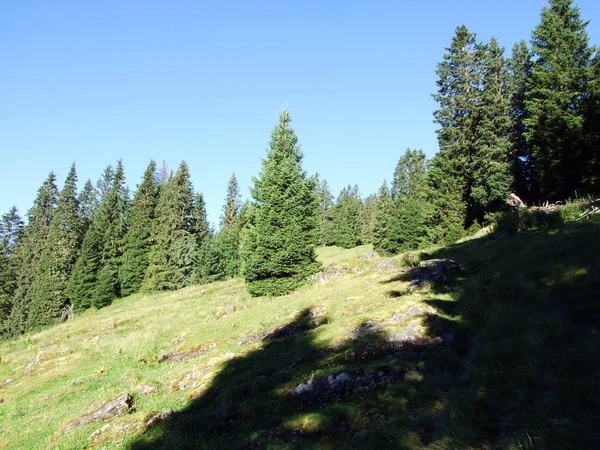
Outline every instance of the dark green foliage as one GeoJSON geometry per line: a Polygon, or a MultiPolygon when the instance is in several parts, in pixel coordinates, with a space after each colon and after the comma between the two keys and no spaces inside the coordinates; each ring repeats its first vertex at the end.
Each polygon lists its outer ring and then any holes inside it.
{"type": "Polygon", "coordinates": [[[91,180],[88,179],[78,197],[79,209],[82,226],[82,233],[84,236],[91,224],[97,207],[96,198],[96,191],[93,186],[91,180]]]}
{"type": "Polygon", "coordinates": [[[600,56],[597,52],[593,60],[590,75],[587,86],[588,92],[584,104],[584,120],[583,129],[585,137],[582,150],[583,154],[582,159],[586,162],[581,169],[581,192],[600,193],[600,56]]]}
{"type": "Polygon", "coordinates": [[[326,179],[319,181],[318,173],[315,179],[318,198],[319,199],[318,214],[318,245],[328,246],[335,244],[334,206],[334,198],[330,190],[326,179]]]}
{"type": "Polygon", "coordinates": [[[539,199],[539,188],[534,176],[531,158],[531,151],[525,137],[526,127],[524,123],[525,115],[525,95],[532,66],[532,55],[525,41],[521,41],[513,46],[512,56],[508,62],[509,72],[507,83],[507,88],[510,104],[509,114],[511,123],[509,136],[512,147],[512,152],[514,187],[517,195],[528,204],[532,204],[539,199]]]}
{"type": "Polygon", "coordinates": [[[357,185],[353,187],[349,186],[342,189],[337,199],[334,209],[334,229],[335,245],[345,248],[351,248],[362,244],[362,228],[361,224],[362,202],[357,185]]]}
{"type": "Polygon", "coordinates": [[[241,201],[241,197],[237,180],[234,172],[230,179],[227,188],[227,194],[225,199],[225,203],[223,207],[223,214],[221,217],[221,229],[227,229],[233,226],[235,222],[239,212],[241,201]]]}
{"type": "Polygon", "coordinates": [[[74,163],[67,176],[63,190],[59,194],[57,205],[42,254],[38,265],[36,277],[31,287],[31,297],[32,301],[28,321],[31,327],[50,324],[60,318],[63,308],[70,303],[67,293],[68,282],[79,253],[82,239],[81,229],[82,225],[77,197],[76,187],[77,179],[74,163]]]}
{"type": "Polygon", "coordinates": [[[146,291],[177,289],[186,286],[191,282],[189,268],[194,264],[191,259],[197,257],[198,239],[204,226],[201,220],[203,204],[200,197],[195,198],[187,164],[182,162],[174,176],[162,184],[156,208],[151,238],[153,245],[149,255],[149,265],[141,288],[146,291]],[[194,252],[190,247],[195,247],[194,252]]]}
{"type": "Polygon", "coordinates": [[[108,165],[104,170],[101,177],[97,180],[95,193],[96,191],[96,206],[99,206],[104,200],[107,194],[110,190],[113,183],[114,178],[115,170],[112,165],[108,165]]]}
{"type": "Polygon", "coordinates": [[[470,187],[470,199],[469,203],[472,210],[472,217],[480,223],[488,211],[497,210],[506,200],[509,196],[513,185],[512,172],[513,159],[512,152],[512,146],[509,135],[511,124],[509,115],[510,107],[507,89],[508,67],[503,55],[504,49],[499,46],[495,38],[492,38],[489,44],[479,46],[481,79],[481,92],[476,112],[477,120],[474,136],[474,150],[468,175],[470,187]]]}
{"type": "Polygon", "coordinates": [[[377,195],[371,194],[364,200],[363,205],[361,209],[361,216],[360,220],[361,226],[361,242],[365,244],[373,244],[373,235],[375,223],[375,218],[377,207],[378,198],[377,195]]]}
{"type": "Polygon", "coordinates": [[[583,136],[584,112],[584,101],[586,94],[586,84],[590,76],[590,64],[593,50],[588,44],[588,36],[585,30],[587,23],[581,20],[579,8],[572,5],[572,0],[549,0],[548,6],[543,8],[540,23],[533,32],[532,41],[534,61],[525,96],[525,113],[526,137],[531,150],[533,166],[543,199],[556,200],[563,200],[572,195],[574,191],[583,188],[582,169],[586,162],[582,151],[585,140],[583,136]]]}
{"type": "Polygon", "coordinates": [[[373,235],[373,249],[382,255],[387,256],[397,253],[397,249],[393,244],[391,237],[391,232],[390,228],[395,205],[391,197],[387,183],[384,182],[379,191],[377,199],[377,205],[375,213],[373,235]]]}
{"type": "Polygon", "coordinates": [[[110,189],[104,192],[103,199],[84,238],[79,258],[76,263],[69,284],[69,295],[75,309],[80,310],[93,306],[100,307],[105,306],[120,295],[119,281],[118,276],[122,253],[124,236],[126,232],[125,218],[128,207],[127,191],[124,185],[125,176],[121,161],[119,161],[115,170],[111,172],[113,177],[110,189]]]}
{"type": "Polygon", "coordinates": [[[23,225],[23,221],[19,215],[16,207],[12,207],[9,211],[2,216],[0,223],[0,336],[8,334],[9,330],[9,325],[8,321],[11,313],[13,302],[13,295],[17,287],[17,265],[13,253],[19,239],[23,225]]]}
{"type": "Polygon", "coordinates": [[[124,241],[124,248],[121,266],[119,272],[121,295],[126,296],[139,291],[149,263],[149,254],[151,247],[151,233],[155,210],[158,199],[158,186],[156,178],[156,163],[151,161],[144,174],[143,179],[135,194],[126,220],[128,229],[124,241]]]}
{"type": "Polygon", "coordinates": [[[274,128],[267,152],[267,158],[263,160],[262,171],[258,178],[253,179],[254,185],[251,191],[254,201],[249,213],[249,225],[243,233],[241,253],[242,272],[251,295],[282,295],[292,291],[304,283],[307,277],[316,272],[320,268],[315,255],[318,200],[314,192],[314,186],[302,169],[302,155],[295,132],[289,126],[291,119],[288,111],[283,111],[280,116],[279,124],[274,128]]]}
{"type": "Polygon", "coordinates": [[[53,218],[57,200],[58,190],[55,183],[56,179],[54,173],[50,173],[48,177],[39,190],[33,206],[27,213],[28,220],[13,254],[17,268],[17,287],[13,297],[13,304],[9,321],[10,333],[14,335],[24,332],[27,328],[27,319],[31,302],[31,287],[36,277],[38,264],[45,246],[50,226],[53,218]]]}

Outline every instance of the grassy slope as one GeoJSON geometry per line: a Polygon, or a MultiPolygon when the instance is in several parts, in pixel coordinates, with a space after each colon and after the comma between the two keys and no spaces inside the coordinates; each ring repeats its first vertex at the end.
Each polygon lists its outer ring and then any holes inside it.
{"type": "Polygon", "coordinates": [[[600,223],[589,223],[519,236],[479,239],[431,252],[434,257],[452,257],[464,267],[459,276],[446,288],[403,295],[407,282],[395,272],[372,270],[371,262],[356,259],[371,249],[364,247],[348,250],[329,248],[319,250],[323,263],[348,263],[351,273],[279,298],[249,298],[241,281],[234,280],[149,296],[135,295],[25,339],[0,344],[0,382],[11,377],[13,381],[0,388],[0,448],[80,448],[86,446],[152,448],[372,448],[376,446],[387,448],[591,448],[600,443],[597,419],[600,413],[599,273],[600,223]],[[383,351],[384,336],[407,325],[392,325],[363,339],[347,341],[351,329],[370,319],[387,318],[415,304],[429,304],[439,311],[422,319],[430,336],[456,336],[440,344],[422,345],[396,354],[383,351]],[[310,379],[343,372],[356,376],[389,375],[394,382],[365,392],[352,392],[306,402],[290,398],[284,391],[310,379]],[[93,442],[88,436],[104,424],[95,422],[65,433],[64,427],[82,414],[125,391],[134,395],[136,412],[109,421],[110,427],[93,442]],[[293,338],[239,345],[240,338],[285,325],[304,331],[293,338]],[[217,346],[200,357],[184,362],[157,362],[161,355],[172,351],[192,349],[213,344],[217,346]],[[170,408],[176,411],[171,421],[140,436],[140,424],[152,413],[170,408]],[[310,331],[299,314],[306,309],[322,314],[328,322],[310,331]],[[176,385],[190,373],[202,374],[195,387],[177,389],[176,385]],[[23,367],[39,355],[40,363],[27,372],[23,367]],[[157,387],[149,395],[139,392],[145,384],[157,387]]]}

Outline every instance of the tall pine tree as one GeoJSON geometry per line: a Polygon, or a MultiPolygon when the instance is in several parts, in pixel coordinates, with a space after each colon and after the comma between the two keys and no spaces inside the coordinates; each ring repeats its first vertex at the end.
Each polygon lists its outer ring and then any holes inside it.
{"type": "Polygon", "coordinates": [[[13,295],[17,287],[17,267],[15,259],[13,256],[14,251],[21,234],[23,222],[18,212],[17,208],[13,206],[8,212],[3,215],[0,221],[0,336],[8,334],[9,330],[9,325],[8,320],[12,309],[13,301],[13,295]]]}
{"type": "Polygon", "coordinates": [[[266,159],[263,159],[261,175],[253,180],[254,185],[251,191],[254,202],[251,208],[250,217],[251,225],[244,232],[241,251],[242,273],[252,296],[266,295],[283,295],[292,291],[301,285],[307,277],[317,271],[320,266],[316,259],[315,247],[317,240],[316,232],[318,199],[314,192],[313,185],[302,168],[302,154],[296,134],[290,126],[291,118],[288,111],[284,110],[280,115],[278,124],[273,130],[266,159]]]}
{"type": "Polygon", "coordinates": [[[241,203],[241,198],[237,179],[234,172],[230,179],[227,188],[227,194],[225,199],[225,203],[223,207],[223,214],[221,217],[221,228],[226,229],[231,228],[234,224],[238,216],[241,203]]]}
{"type": "Polygon", "coordinates": [[[60,318],[63,308],[70,303],[67,293],[67,288],[71,273],[78,256],[82,238],[82,226],[77,195],[77,179],[75,165],[73,163],[66,178],[65,185],[59,195],[56,209],[40,259],[35,280],[32,285],[31,294],[32,301],[28,321],[31,327],[49,324],[60,318]]]}
{"type": "Polygon", "coordinates": [[[586,84],[590,76],[590,68],[593,49],[588,44],[589,39],[586,30],[587,23],[580,18],[580,9],[572,4],[572,0],[548,0],[548,6],[543,8],[540,23],[534,30],[532,40],[534,61],[525,96],[525,113],[526,137],[532,153],[532,162],[543,199],[552,200],[562,200],[572,195],[583,186],[581,169],[585,164],[585,159],[582,154],[583,146],[584,101],[586,93],[586,84]]]}
{"type": "Polygon", "coordinates": [[[361,244],[362,234],[361,217],[362,203],[358,186],[347,186],[341,190],[335,204],[334,213],[335,245],[345,248],[352,248],[361,244]]]}
{"type": "Polygon", "coordinates": [[[149,263],[149,254],[151,247],[151,231],[155,214],[155,210],[158,199],[158,188],[156,172],[156,163],[151,161],[146,170],[131,203],[131,208],[127,216],[127,233],[124,240],[124,248],[122,262],[119,272],[122,296],[126,296],[139,291],[149,263]]]}

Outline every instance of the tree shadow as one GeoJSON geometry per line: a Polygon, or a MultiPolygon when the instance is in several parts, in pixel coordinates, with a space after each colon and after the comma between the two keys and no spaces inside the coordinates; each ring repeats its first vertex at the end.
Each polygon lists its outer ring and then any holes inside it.
{"type": "Polygon", "coordinates": [[[196,448],[371,448],[375,447],[409,449],[432,442],[439,427],[442,408],[439,403],[443,395],[436,389],[437,381],[428,377],[434,371],[433,363],[438,360],[441,342],[392,343],[385,332],[374,326],[362,324],[344,340],[325,347],[315,344],[314,331],[324,321],[311,310],[304,310],[288,324],[266,335],[260,348],[227,362],[206,391],[183,410],[173,414],[169,420],[140,437],[130,448],[137,449],[196,448]]]}

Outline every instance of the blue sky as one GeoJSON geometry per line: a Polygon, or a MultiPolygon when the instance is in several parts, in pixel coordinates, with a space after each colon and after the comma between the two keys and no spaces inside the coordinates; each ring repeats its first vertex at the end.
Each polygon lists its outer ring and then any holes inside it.
{"type": "MultiPolygon", "coordinates": [[[[165,160],[174,170],[182,159],[189,163],[195,189],[205,194],[210,221],[217,223],[230,173],[236,172],[246,199],[252,176],[257,176],[272,129],[282,108],[287,104],[303,149],[305,169],[327,179],[336,194],[344,185],[358,183],[363,196],[377,191],[384,178],[390,179],[396,161],[407,147],[423,149],[429,157],[437,151],[431,94],[435,92],[435,69],[459,24],[464,24],[483,41],[495,35],[508,52],[516,40],[528,39],[537,22],[544,0],[370,1],[122,1],[21,1],[4,1],[0,5],[0,145],[2,172],[0,179],[0,212],[6,212],[14,203],[24,215],[32,203],[37,190],[51,169],[57,174],[60,188],[71,162],[77,163],[80,186],[87,179],[97,180],[105,166],[122,157],[129,186],[134,189],[150,159],[165,160]]],[[[600,18],[600,1],[578,0],[584,19],[600,18]]],[[[592,43],[600,43],[600,21],[592,20],[588,28],[592,43]]]]}

